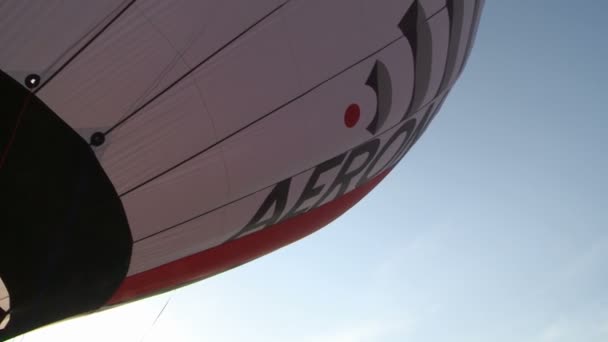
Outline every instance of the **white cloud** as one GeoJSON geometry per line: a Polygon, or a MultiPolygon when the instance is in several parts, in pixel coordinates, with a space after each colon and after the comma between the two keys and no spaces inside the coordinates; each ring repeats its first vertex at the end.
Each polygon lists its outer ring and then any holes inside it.
{"type": "Polygon", "coordinates": [[[589,311],[585,317],[581,317],[576,314],[561,318],[547,325],[540,333],[535,341],[544,342],[558,342],[583,341],[590,342],[601,341],[603,342],[608,340],[608,320],[598,318],[601,317],[606,317],[606,312],[596,312],[592,315],[589,311]]]}
{"type": "Polygon", "coordinates": [[[565,324],[566,323],[561,322],[557,322],[550,325],[541,333],[540,338],[540,342],[554,342],[559,341],[565,336],[568,329],[565,324]]]}
{"type": "Polygon", "coordinates": [[[405,319],[397,320],[371,320],[359,322],[355,325],[339,328],[335,330],[313,336],[304,337],[300,342],[358,342],[379,341],[388,336],[398,334],[401,339],[414,330],[414,321],[405,319]]]}
{"type": "Polygon", "coordinates": [[[389,251],[383,261],[377,267],[374,277],[378,287],[384,287],[392,282],[395,277],[395,271],[406,269],[413,274],[417,271],[420,271],[419,266],[423,264],[427,265],[437,260],[442,254],[445,245],[445,241],[448,237],[449,233],[453,227],[449,224],[450,220],[444,220],[428,227],[424,229],[416,236],[409,240],[403,241],[401,245],[389,251]]]}
{"type": "Polygon", "coordinates": [[[606,261],[606,256],[608,256],[608,234],[606,235],[596,237],[586,248],[581,249],[581,253],[567,264],[561,272],[559,280],[564,281],[575,279],[588,275],[595,275],[600,274],[606,261]]]}

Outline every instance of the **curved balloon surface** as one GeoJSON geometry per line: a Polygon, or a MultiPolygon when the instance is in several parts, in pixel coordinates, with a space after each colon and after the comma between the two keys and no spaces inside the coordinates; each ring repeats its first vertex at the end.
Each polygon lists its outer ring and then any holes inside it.
{"type": "Polygon", "coordinates": [[[0,240],[0,334],[2,340],[62,319],[148,296],[217,274],[275,250],[323,227],[359,201],[401,160],[431,122],[463,68],[474,41],[483,0],[178,0],[34,1],[7,0],[0,7],[0,104],[0,198],[2,205],[0,240]]]}

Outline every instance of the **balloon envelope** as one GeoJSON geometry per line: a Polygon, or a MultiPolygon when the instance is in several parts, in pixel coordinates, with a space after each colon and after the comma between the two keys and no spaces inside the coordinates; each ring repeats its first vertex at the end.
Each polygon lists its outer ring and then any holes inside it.
{"type": "Polygon", "coordinates": [[[0,238],[0,339],[5,339],[58,320],[148,296],[217,274],[270,252],[320,229],[358,202],[402,159],[433,119],[464,66],[474,41],[483,0],[327,0],[291,1],[283,0],[75,1],[28,2],[9,0],[0,9],[0,36],[0,96],[3,115],[0,121],[0,195],[3,211],[0,238]]]}

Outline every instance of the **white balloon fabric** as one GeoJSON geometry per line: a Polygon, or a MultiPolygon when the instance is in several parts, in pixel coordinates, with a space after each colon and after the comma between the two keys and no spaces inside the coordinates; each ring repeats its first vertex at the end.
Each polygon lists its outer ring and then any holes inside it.
{"type": "MultiPolygon", "coordinates": [[[[121,303],[171,289],[235,267],[312,233],[343,213],[365,195],[399,162],[428,126],[463,69],[475,37],[484,0],[189,0],[25,1],[9,0],[0,5],[0,62],[3,103],[15,102],[8,118],[0,122],[1,184],[31,184],[21,179],[26,170],[49,184],[66,184],[53,192],[40,185],[32,191],[38,202],[25,198],[12,209],[11,226],[2,224],[0,236],[12,236],[10,230],[25,224],[22,217],[46,212],[45,203],[70,202],[53,213],[53,226],[37,221],[33,237],[14,236],[11,245],[37,245],[27,273],[41,276],[23,276],[18,259],[1,255],[0,274],[13,298],[12,319],[0,333],[0,340],[81,312],[121,303]],[[53,306],[48,297],[60,297],[65,306],[93,278],[97,283],[108,275],[107,287],[87,296],[99,297],[87,307],[60,314],[61,306],[41,312],[37,305],[53,306]],[[88,250],[115,248],[117,255],[81,258],[69,253],[68,238],[80,241],[88,250]],[[16,290],[25,282],[57,282],[51,293],[16,290]],[[43,146],[49,150],[34,159],[30,146],[43,146]],[[37,124],[38,116],[58,119],[51,124],[37,124]],[[125,243],[110,248],[114,236],[125,243]],[[58,271],[68,275],[59,280],[52,278],[58,271]],[[62,146],[55,142],[74,133],[62,146]],[[89,208],[91,212],[83,215],[76,208],[89,208]],[[82,168],[73,166],[80,160],[87,160],[82,168]],[[74,259],[89,260],[71,264],[74,259]],[[55,171],[44,171],[51,164],[55,171]]],[[[15,188],[14,197],[24,192],[15,188]]]]}

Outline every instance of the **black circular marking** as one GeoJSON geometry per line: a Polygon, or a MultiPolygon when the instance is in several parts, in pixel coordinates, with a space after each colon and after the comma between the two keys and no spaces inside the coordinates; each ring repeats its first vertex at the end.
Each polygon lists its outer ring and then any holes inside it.
{"type": "Polygon", "coordinates": [[[105,135],[101,132],[96,132],[92,134],[90,140],[90,144],[94,146],[98,146],[102,145],[105,141],[105,135]]]}
{"type": "Polygon", "coordinates": [[[32,89],[36,87],[40,84],[40,80],[41,80],[40,76],[36,74],[31,74],[25,77],[25,86],[30,89],[32,89]]]}

